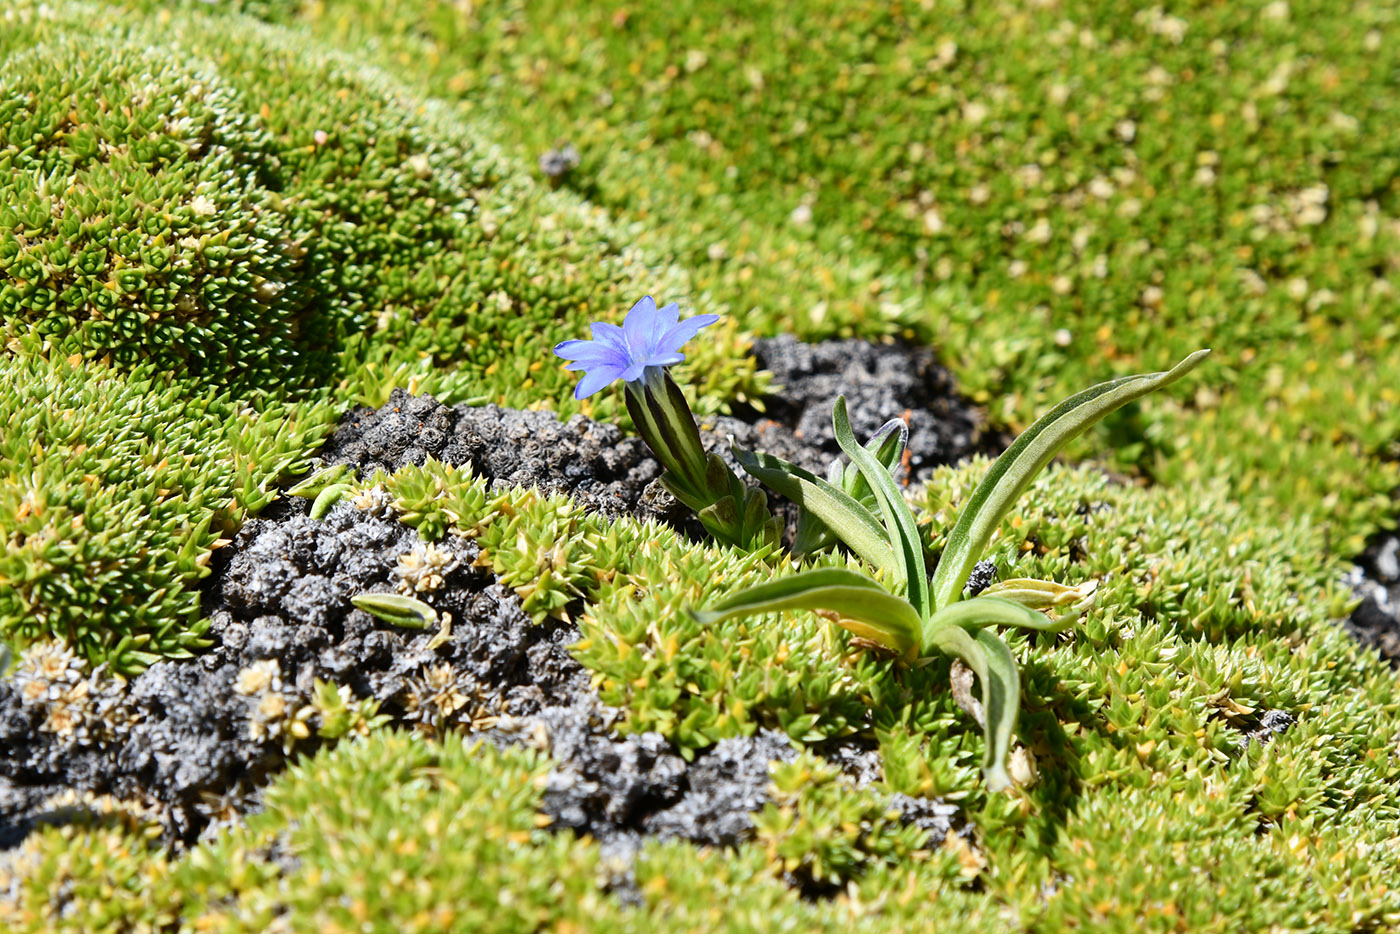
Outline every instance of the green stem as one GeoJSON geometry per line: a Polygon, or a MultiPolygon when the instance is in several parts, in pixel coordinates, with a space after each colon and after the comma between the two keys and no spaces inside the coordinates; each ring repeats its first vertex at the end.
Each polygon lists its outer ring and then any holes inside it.
{"type": "Polygon", "coordinates": [[[769,514],[762,492],[751,491],[717,455],[706,453],[700,439],[698,426],[681,390],[663,367],[646,367],[642,379],[626,383],[626,405],[639,432],[665,469],[663,481],[676,498],[697,513],[703,525],[721,542],[748,549],[776,542],[779,532],[777,519],[769,514]]]}

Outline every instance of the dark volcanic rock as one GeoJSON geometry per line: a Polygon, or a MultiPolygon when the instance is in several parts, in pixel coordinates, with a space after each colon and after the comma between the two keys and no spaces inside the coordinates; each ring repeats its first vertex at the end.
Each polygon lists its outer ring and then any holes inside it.
{"type": "Polygon", "coordinates": [[[1375,537],[1357,560],[1356,566],[1348,581],[1361,601],[1343,627],[1363,644],[1374,648],[1393,665],[1400,666],[1400,534],[1385,533],[1375,537]]]}
{"type": "Polygon", "coordinates": [[[350,595],[394,589],[399,556],[424,548],[416,533],[390,518],[338,504],[322,522],[309,520],[303,500],[284,506],[281,520],[253,519],[219,555],[205,591],[213,647],[195,660],[154,664],[124,687],[111,678],[70,676],[71,663],[20,662],[14,680],[0,683],[0,775],[27,785],[52,785],[123,798],[151,797],[164,805],[168,838],[186,842],[198,835],[213,813],[210,803],[248,795],[284,766],[289,750],[310,751],[317,739],[291,735],[299,713],[310,704],[316,678],[347,686],[358,699],[373,698],[394,718],[431,729],[468,728],[478,719],[532,714],[544,707],[594,698],[586,674],[565,648],[575,635],[554,625],[537,626],[490,573],[473,567],[476,545],[449,538],[435,547],[449,557],[438,588],[418,595],[453,618],[451,637],[431,647],[436,631],[399,630],[349,605],[350,595]],[[58,705],[49,696],[69,696],[83,679],[91,683],[80,704],[58,705]],[[47,667],[65,673],[25,696],[47,667]]]}
{"type": "Polygon", "coordinates": [[[958,806],[939,800],[912,797],[902,793],[897,793],[891,797],[891,807],[900,812],[902,823],[915,826],[929,833],[931,843],[936,844],[952,832],[965,833],[972,828],[964,822],[958,820],[958,806]]]}
{"type": "Polygon", "coordinates": [[[664,837],[677,837],[711,845],[735,845],[745,839],[754,826],[750,814],[767,803],[771,761],[790,761],[797,753],[784,735],[763,729],[750,737],[738,737],[722,740],[691,763],[686,776],[687,787],[684,794],[671,805],[648,816],[643,822],[643,828],[649,833],[664,837]]]}
{"type": "Polygon", "coordinates": [[[1240,725],[1244,744],[1257,743],[1267,745],[1277,736],[1287,731],[1297,720],[1290,712],[1278,709],[1269,709],[1255,714],[1248,722],[1240,725]]]}
{"type": "Polygon", "coordinates": [[[504,409],[495,406],[447,408],[429,397],[415,397],[396,389],[387,405],[377,410],[360,407],[346,414],[322,450],[321,456],[328,464],[352,463],[366,479],[378,468],[389,474],[406,465],[422,465],[430,456],[454,466],[470,464],[477,474],[500,485],[537,486],[545,491],[570,493],[583,505],[613,517],[637,512],[647,486],[660,475],[660,468],[640,438],[626,438],[615,425],[593,422],[580,415],[562,423],[553,412],[504,409]],[[402,431],[408,440],[390,442],[402,431]]]}
{"type": "Polygon", "coordinates": [[[724,739],[687,764],[660,734],[646,733],[621,738],[579,728],[577,720],[547,714],[542,720],[550,725],[551,753],[561,764],[551,775],[542,808],[558,825],[604,838],[645,834],[715,845],[733,845],[745,838],[753,826],[750,814],[768,801],[769,763],[793,759],[797,751],[783,735],[765,729],[753,736],[724,739]]]}
{"type": "MultiPolygon", "coordinates": [[[[912,480],[922,480],[934,467],[954,463],[974,453],[998,453],[1007,439],[983,437],[982,419],[973,406],[959,396],[952,375],[937,363],[930,349],[899,344],[875,345],[856,339],[807,344],[786,335],[755,342],[754,354],[760,366],[772,372],[780,392],[766,400],[766,417],[786,427],[803,446],[821,454],[803,466],[822,468],[840,453],[832,426],[832,409],[838,395],[845,396],[854,433],[863,441],[891,418],[903,418],[909,426],[907,469],[912,480]]],[[[766,446],[761,449],[782,455],[766,446]]]]}

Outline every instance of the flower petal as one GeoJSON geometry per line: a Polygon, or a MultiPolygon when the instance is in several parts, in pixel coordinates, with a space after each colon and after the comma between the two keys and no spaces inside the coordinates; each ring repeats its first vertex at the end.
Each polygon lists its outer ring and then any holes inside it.
{"type": "Polygon", "coordinates": [[[654,348],[656,340],[664,330],[659,327],[661,317],[654,300],[651,296],[646,296],[635,304],[626,316],[623,327],[625,331],[631,357],[635,361],[645,359],[654,348]]]}
{"type": "Polygon", "coordinates": [[[654,329],[658,314],[657,306],[652,296],[644,296],[630,309],[625,318],[623,327],[629,334],[641,332],[648,332],[654,329]]]}
{"type": "Polygon", "coordinates": [[[622,374],[622,368],[611,366],[603,366],[589,371],[577,384],[574,395],[575,399],[582,399],[595,393],[609,385],[622,374]]]}
{"type": "Polygon", "coordinates": [[[677,302],[672,302],[663,307],[658,311],[657,318],[657,325],[656,330],[658,334],[664,333],[676,325],[679,317],[679,306],[677,302]]]}
{"type": "Polygon", "coordinates": [[[590,325],[594,340],[612,347],[625,354],[630,352],[625,332],[623,328],[607,322],[595,322],[590,325]]]}
{"type": "Polygon", "coordinates": [[[555,346],[553,353],[563,359],[591,363],[623,363],[624,359],[617,349],[608,344],[599,341],[585,340],[572,340],[562,342],[555,346]]]}
{"type": "Polygon", "coordinates": [[[680,322],[672,327],[663,335],[658,343],[658,350],[664,352],[674,352],[690,340],[695,337],[699,330],[718,321],[720,316],[715,314],[707,314],[692,317],[680,322]]]}
{"type": "Polygon", "coordinates": [[[643,378],[648,366],[664,367],[686,360],[680,348],[702,328],[718,320],[720,316],[713,314],[696,316],[679,322],[679,305],[675,301],[659,309],[652,296],[644,296],[628,311],[622,326],[604,322],[591,322],[592,340],[562,341],[553,348],[556,355],[570,361],[566,370],[585,373],[575,388],[575,398],[581,399],[593,394],[620,377],[629,383],[643,378]]]}

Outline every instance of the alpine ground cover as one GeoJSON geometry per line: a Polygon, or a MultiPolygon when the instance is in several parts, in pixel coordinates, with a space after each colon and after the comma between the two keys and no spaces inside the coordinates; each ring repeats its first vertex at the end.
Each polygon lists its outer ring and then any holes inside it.
{"type": "MultiPolygon", "coordinates": [[[[280,476],[308,464],[337,414],[351,403],[383,404],[393,388],[628,422],[616,400],[575,400],[548,348],[649,293],[683,297],[696,313],[730,312],[676,378],[701,417],[763,395],[743,350],[746,334],[905,336],[933,344],[998,427],[1017,428],[1081,385],[1214,346],[1212,370],[1112,421],[1092,446],[1122,450],[1110,467],[1052,468],[992,537],[998,573],[1100,587],[1074,638],[1012,637],[1025,668],[1014,792],[989,796],[976,778],[984,741],[951,694],[946,663],[906,673],[857,651],[844,631],[810,615],[700,625],[684,612],[773,570],[632,518],[604,522],[563,497],[485,490],[452,476],[456,515],[441,508],[433,464],[380,479],[421,534],[474,533],[491,569],[542,622],[568,615],[583,636],[573,650],[628,733],[653,733],[687,756],[760,728],[782,732],[802,754],[778,768],[749,840],[733,849],[649,842],[627,870],[594,840],[539,826],[546,761],[533,752],[379,729],[328,747],[273,781],[259,816],[182,853],[158,848],[133,802],[90,802],[96,816],[37,832],[4,864],[2,913],[19,929],[311,929],[377,923],[388,929],[867,927],[1366,930],[1397,923],[1396,677],[1333,625],[1350,607],[1340,572],[1367,532],[1394,521],[1397,364],[1390,298],[1396,265],[1395,11],[1386,5],[1138,8],[837,6],[736,17],[712,4],[629,10],[541,5],[245,4],[268,25],[204,5],[16,4],[1,11],[0,311],[4,311],[6,560],[0,633],[17,648],[42,635],[122,667],[195,650],[204,633],[193,594],[214,545],[267,503],[280,476]],[[930,839],[887,817],[890,792],[957,803],[971,833],[930,839]],[[568,137],[583,158],[555,190],[534,177],[536,156],[568,137]],[[877,785],[857,786],[829,765],[851,750],[877,753],[877,785]]],[[[936,556],[987,463],[942,469],[912,498],[926,552],[936,556]]]]}
{"type": "Polygon", "coordinates": [[[1141,4],[1059,3],[757,4],[739,14],[720,4],[682,4],[653,9],[560,3],[401,6],[389,0],[341,0],[302,7],[297,20],[486,118],[502,143],[538,155],[568,138],[583,157],[567,184],[640,226],[639,241],[684,264],[700,288],[757,327],[805,336],[908,334],[937,342],[964,389],[1000,422],[1022,429],[1050,404],[1108,375],[1141,372],[1206,345],[1217,349],[1213,379],[1184,404],[1155,399],[1103,430],[1120,442],[1115,460],[1172,481],[1227,474],[1264,510],[1293,505],[1328,514],[1350,553],[1378,520],[1392,525],[1400,402],[1396,387],[1395,258],[1400,236],[1400,159],[1390,144],[1400,111],[1393,89],[1400,25],[1388,4],[1141,4]]]}

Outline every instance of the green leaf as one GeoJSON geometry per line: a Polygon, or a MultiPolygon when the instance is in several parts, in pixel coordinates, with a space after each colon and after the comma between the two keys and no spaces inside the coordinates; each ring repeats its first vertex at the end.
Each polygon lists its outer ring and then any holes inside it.
{"type": "Polygon", "coordinates": [[[1074,607],[1076,616],[1092,605],[1099,581],[1091,579],[1075,587],[1070,587],[1051,581],[1023,578],[1016,578],[996,583],[981,592],[976,599],[987,597],[994,597],[1012,602],[1032,610],[1039,610],[1074,607]]]}
{"type": "Polygon", "coordinates": [[[1066,399],[1025,431],[995,462],[963,510],[948,540],[932,581],[932,607],[945,607],[958,600],[974,565],[979,560],[995,530],[1018,497],[1061,448],[1105,416],[1131,401],[1176,381],[1196,367],[1210,351],[1201,350],[1191,354],[1169,371],[1118,378],[1098,385],[1066,399]]]}
{"type": "Polygon", "coordinates": [[[859,468],[874,492],[883,512],[889,538],[895,553],[894,569],[906,585],[909,602],[923,619],[930,611],[929,591],[924,566],[922,546],[914,516],[891,476],[872,454],[857,442],[849,422],[844,396],[838,396],[833,411],[833,423],[836,439],[843,451],[859,468]]]}
{"type": "Polygon", "coordinates": [[[288,489],[287,494],[291,496],[314,498],[330,486],[340,483],[352,481],[356,478],[356,471],[350,464],[337,464],[322,469],[288,489]]]}
{"type": "Polygon", "coordinates": [[[707,625],[736,617],[781,610],[802,609],[833,613],[836,622],[861,637],[877,643],[905,656],[918,646],[921,623],[919,615],[907,601],[890,593],[872,579],[852,571],[836,568],[822,568],[802,572],[742,590],[702,611],[692,611],[697,621],[707,625]]]}
{"type": "Polygon", "coordinates": [[[437,612],[425,603],[414,598],[395,594],[381,593],[362,593],[352,597],[351,601],[354,606],[380,619],[400,627],[414,629],[425,629],[438,622],[437,612]]]}
{"type": "Polygon", "coordinates": [[[745,471],[780,494],[801,506],[803,510],[817,516],[854,553],[873,567],[893,567],[894,555],[884,529],[872,513],[843,490],[799,467],[773,456],[750,452],[733,444],[734,455],[745,471]]]}
{"type": "Polygon", "coordinates": [[[1058,632],[1068,628],[1092,602],[1085,603],[1071,612],[1052,619],[1035,610],[1001,597],[982,594],[943,608],[924,621],[923,636],[926,645],[930,643],[936,630],[952,625],[971,630],[995,625],[1014,626],[1041,631],[1058,632]]]}
{"type": "Polygon", "coordinates": [[[354,485],[350,483],[338,483],[327,487],[317,494],[309,513],[309,517],[314,520],[322,519],[339,500],[354,489],[354,485]]]}
{"type": "MultiPolygon", "coordinates": [[[[901,418],[895,418],[888,421],[878,429],[864,445],[885,470],[892,473],[902,456],[908,439],[908,426],[901,418]]],[[[873,493],[858,465],[851,463],[842,468],[841,486],[858,501],[873,493]]]]}
{"type": "Polygon", "coordinates": [[[983,628],[971,634],[958,625],[945,625],[936,630],[933,643],[942,651],[960,658],[975,672],[981,685],[986,745],[984,754],[983,771],[988,791],[996,793],[1012,784],[1005,765],[1019,712],[1019,675],[1014,658],[1005,643],[995,634],[983,628]]]}
{"type": "MultiPolygon", "coordinates": [[[[902,419],[894,418],[882,425],[864,445],[882,466],[892,473],[901,460],[908,438],[908,426],[902,419]]],[[[811,511],[803,509],[800,514],[792,550],[795,555],[811,554],[828,549],[838,539],[827,525],[811,511]]],[[[874,495],[856,464],[845,464],[839,456],[831,462],[827,474],[827,482],[846,493],[867,509],[874,505],[874,495]]]]}

